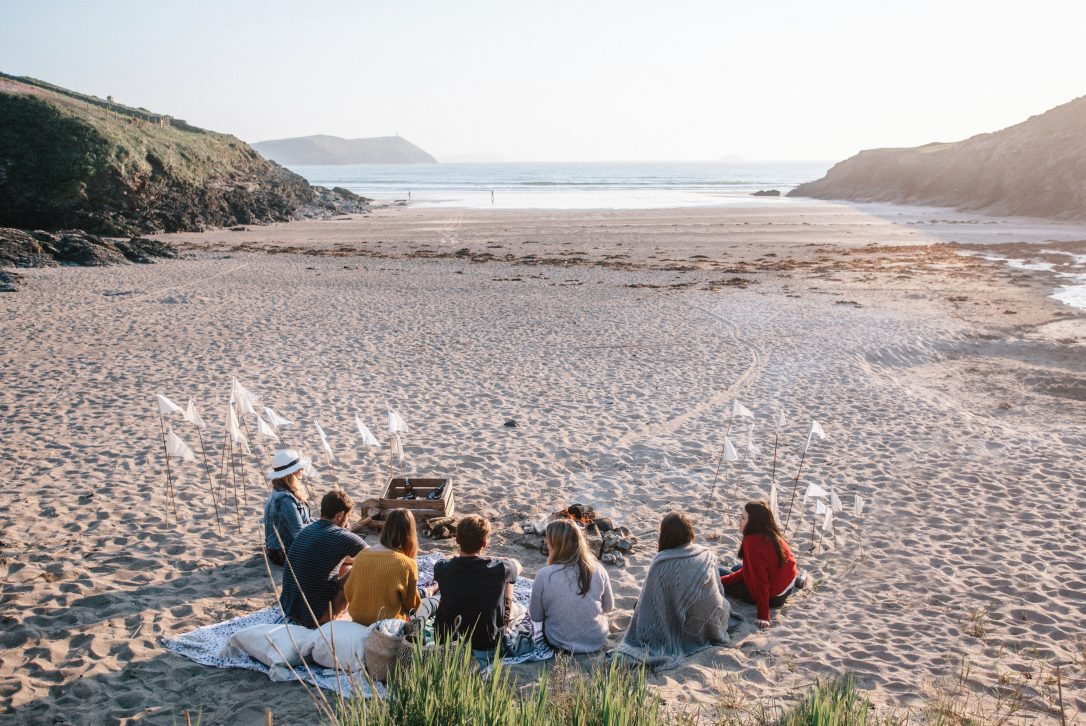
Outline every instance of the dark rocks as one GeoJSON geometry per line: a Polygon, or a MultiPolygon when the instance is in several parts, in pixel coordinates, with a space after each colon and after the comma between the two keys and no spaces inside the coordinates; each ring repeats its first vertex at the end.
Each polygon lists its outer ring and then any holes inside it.
{"type": "Polygon", "coordinates": [[[0,270],[0,292],[14,292],[18,290],[22,280],[22,276],[16,273],[10,271],[0,270]]]}
{"type": "Polygon", "coordinates": [[[515,428],[519,426],[515,420],[510,419],[504,422],[503,426],[509,428],[515,428]]]}
{"type": "MultiPolygon", "coordinates": [[[[60,265],[102,266],[131,263],[151,264],[154,258],[176,258],[178,253],[175,247],[163,242],[142,238],[133,238],[126,240],[111,240],[78,230],[66,230],[54,233],[38,230],[30,232],[8,228],[0,228],[0,266],[28,268],[33,267],[48,267],[60,265]]],[[[14,291],[18,286],[20,278],[16,273],[0,271],[0,291],[14,291]]]]}
{"type": "Polygon", "coordinates": [[[781,196],[781,191],[774,189],[772,190],[760,190],[755,192],[750,196],[763,197],[777,197],[781,196]]]}

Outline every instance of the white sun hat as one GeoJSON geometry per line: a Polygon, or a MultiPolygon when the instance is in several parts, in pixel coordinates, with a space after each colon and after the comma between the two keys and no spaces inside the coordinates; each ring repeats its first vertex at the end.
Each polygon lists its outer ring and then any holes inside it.
{"type": "Polygon", "coordinates": [[[272,458],[271,469],[265,472],[266,477],[270,480],[281,478],[303,469],[307,469],[311,465],[311,460],[307,457],[301,457],[296,450],[291,449],[277,450],[272,458]]]}

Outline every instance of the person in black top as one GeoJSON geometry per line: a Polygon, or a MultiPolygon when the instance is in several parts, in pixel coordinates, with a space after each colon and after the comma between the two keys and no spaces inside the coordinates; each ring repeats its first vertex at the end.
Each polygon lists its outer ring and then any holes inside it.
{"type": "Polygon", "coordinates": [[[289,621],[311,628],[334,619],[346,610],[347,602],[341,584],[349,574],[354,555],[366,547],[365,540],[344,527],[354,503],[345,492],[337,488],[328,492],[321,500],[321,518],[305,527],[296,537],[287,552],[280,603],[289,621]],[[315,624],[310,613],[310,607],[318,619],[315,624]]]}
{"type": "Polygon", "coordinates": [[[456,532],[459,556],[437,563],[434,568],[434,577],[440,592],[440,601],[435,617],[435,629],[440,636],[471,633],[471,646],[477,657],[492,655],[501,643],[501,653],[515,656],[522,648],[521,639],[507,637],[514,584],[522,569],[516,560],[481,556],[487,546],[491,528],[489,522],[479,515],[468,515],[459,521],[456,532]]]}

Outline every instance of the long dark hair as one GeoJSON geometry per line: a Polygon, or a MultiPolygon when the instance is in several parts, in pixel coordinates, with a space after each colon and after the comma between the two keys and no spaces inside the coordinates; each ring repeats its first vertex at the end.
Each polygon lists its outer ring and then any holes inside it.
{"type": "Polygon", "coordinates": [[[663,517],[660,527],[660,533],[658,547],[658,552],[684,546],[694,541],[694,528],[692,523],[686,515],[680,512],[671,512],[663,517]]]}
{"type": "Polygon", "coordinates": [[[401,508],[390,511],[386,517],[379,540],[381,544],[391,550],[398,551],[410,558],[415,559],[419,548],[415,519],[410,511],[401,508]]]}
{"type": "MultiPolygon", "coordinates": [[[[743,532],[744,537],[760,534],[764,536],[772,542],[778,557],[778,565],[783,567],[785,563],[782,544],[784,539],[768,503],[763,500],[755,500],[747,503],[744,508],[748,516],[748,520],[743,532]]],[[[743,559],[743,549],[741,544],[738,556],[743,559]]]]}

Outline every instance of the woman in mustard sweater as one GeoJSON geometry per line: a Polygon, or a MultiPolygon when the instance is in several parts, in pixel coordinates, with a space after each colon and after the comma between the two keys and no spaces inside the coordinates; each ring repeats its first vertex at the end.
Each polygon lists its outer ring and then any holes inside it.
{"type": "Polygon", "coordinates": [[[379,620],[394,618],[405,618],[420,604],[420,596],[417,588],[418,572],[416,557],[418,550],[417,530],[413,515],[405,509],[395,509],[387,515],[380,537],[380,544],[361,551],[355,556],[353,567],[344,586],[344,593],[348,601],[348,610],[353,621],[368,626],[379,620]]]}

